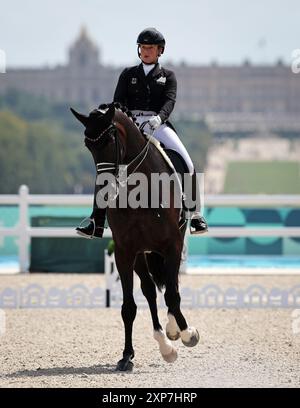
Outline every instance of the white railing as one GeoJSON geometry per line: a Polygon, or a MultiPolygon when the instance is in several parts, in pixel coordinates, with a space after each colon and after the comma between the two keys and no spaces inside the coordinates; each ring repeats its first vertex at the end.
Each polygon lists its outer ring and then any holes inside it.
{"type": "MultiPolygon", "coordinates": [[[[29,205],[53,205],[92,206],[93,200],[92,195],[35,195],[29,194],[29,190],[26,185],[22,185],[19,189],[19,195],[0,195],[0,206],[7,204],[11,205],[15,204],[19,206],[19,219],[17,223],[14,227],[0,227],[0,236],[17,236],[18,238],[20,272],[24,272],[28,271],[29,261],[29,254],[28,247],[31,237],[78,237],[73,227],[31,227],[29,216],[29,205]]],[[[218,207],[227,206],[255,206],[259,207],[263,206],[280,207],[278,206],[296,207],[300,207],[300,195],[209,195],[205,197],[205,205],[218,207]]],[[[300,227],[260,227],[211,227],[207,236],[214,237],[270,236],[287,237],[300,237],[300,227]]],[[[104,237],[111,237],[111,232],[108,228],[104,233],[104,237]]]]}

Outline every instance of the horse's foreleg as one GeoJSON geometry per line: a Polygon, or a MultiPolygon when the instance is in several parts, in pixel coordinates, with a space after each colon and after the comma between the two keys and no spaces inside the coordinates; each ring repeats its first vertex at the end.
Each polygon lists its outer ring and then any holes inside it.
{"type": "Polygon", "coordinates": [[[116,249],[115,255],[116,263],[119,273],[121,281],[123,293],[123,300],[122,309],[121,313],[124,324],[125,330],[125,347],[123,353],[123,358],[119,361],[117,365],[117,369],[123,371],[127,371],[132,370],[133,366],[132,360],[134,357],[134,351],[132,343],[132,333],[133,323],[136,316],[136,310],[137,308],[133,296],[133,260],[131,263],[128,258],[128,256],[124,256],[116,249]]]}
{"type": "Polygon", "coordinates": [[[164,360],[170,363],[174,362],[177,358],[177,351],[170,341],[167,338],[163,331],[162,327],[159,322],[158,316],[157,305],[157,297],[156,288],[154,283],[149,274],[147,261],[146,260],[146,255],[139,255],[136,260],[135,267],[134,269],[140,278],[141,282],[141,288],[144,295],[148,302],[152,318],[154,333],[154,339],[158,342],[160,351],[162,356],[164,360]]]}

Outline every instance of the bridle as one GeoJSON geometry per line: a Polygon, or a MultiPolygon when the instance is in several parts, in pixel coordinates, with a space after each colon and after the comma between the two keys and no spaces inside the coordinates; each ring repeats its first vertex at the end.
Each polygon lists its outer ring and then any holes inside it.
{"type": "Polygon", "coordinates": [[[96,142],[100,140],[101,136],[102,137],[111,130],[114,129],[114,125],[112,124],[110,125],[100,133],[100,135],[95,138],[90,138],[85,135],[85,139],[86,139],[92,142],[96,142]]]}
{"type": "MultiPolygon", "coordinates": [[[[152,139],[153,135],[149,137],[145,145],[139,153],[127,164],[122,163],[122,153],[125,149],[122,143],[118,134],[118,131],[122,133],[126,138],[126,132],[124,128],[121,124],[117,122],[113,122],[105,129],[95,138],[90,138],[86,136],[84,137],[91,142],[95,143],[99,141],[103,137],[111,135],[113,131],[116,149],[115,150],[115,162],[101,162],[96,164],[97,172],[99,174],[106,171],[113,171],[116,178],[117,184],[124,187],[127,183],[132,174],[135,173],[145,159],[148,153],[150,144],[152,139]],[[128,167],[135,163],[139,158],[140,160],[136,166],[124,180],[124,174],[127,174],[128,167]]],[[[143,130],[144,126],[149,122],[145,120],[140,127],[140,130],[143,130]]]]}

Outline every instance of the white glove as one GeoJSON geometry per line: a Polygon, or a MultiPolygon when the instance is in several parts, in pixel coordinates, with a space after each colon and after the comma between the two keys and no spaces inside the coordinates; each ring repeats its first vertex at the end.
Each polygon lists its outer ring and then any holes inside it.
{"type": "Polygon", "coordinates": [[[150,127],[154,130],[153,131],[155,130],[161,125],[162,121],[159,115],[154,116],[150,117],[149,122],[150,127]]]}

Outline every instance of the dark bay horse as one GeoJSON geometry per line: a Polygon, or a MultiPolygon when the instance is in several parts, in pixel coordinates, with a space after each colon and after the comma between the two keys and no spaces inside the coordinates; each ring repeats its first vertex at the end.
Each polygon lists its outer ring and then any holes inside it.
{"type": "MultiPolygon", "coordinates": [[[[148,302],[152,317],[155,339],[159,344],[160,351],[165,361],[174,362],[177,357],[176,349],[170,340],[176,340],[181,337],[183,344],[189,347],[195,346],[199,340],[199,335],[196,329],[188,325],[180,309],[180,298],[178,278],[184,239],[185,228],[179,228],[179,215],[180,209],[175,207],[172,199],[170,208],[107,208],[107,217],[115,244],[115,259],[121,281],[123,293],[122,316],[125,328],[125,346],[122,359],[117,363],[117,369],[123,371],[132,369],[133,365],[134,351],[132,343],[132,330],[137,308],[133,296],[133,274],[135,270],[141,281],[141,289],[148,302]],[[160,289],[165,288],[164,298],[168,309],[168,321],[165,335],[158,318],[156,296],[156,286],[160,289]]],[[[113,163],[112,170],[116,175],[120,165],[131,164],[128,168],[128,175],[137,169],[149,179],[152,173],[166,173],[171,174],[171,170],[159,151],[153,144],[148,142],[128,113],[116,108],[114,104],[110,104],[106,109],[96,109],[87,116],[77,112],[71,108],[72,113],[85,127],[85,144],[92,153],[96,166],[100,163],[113,163]]]]}

